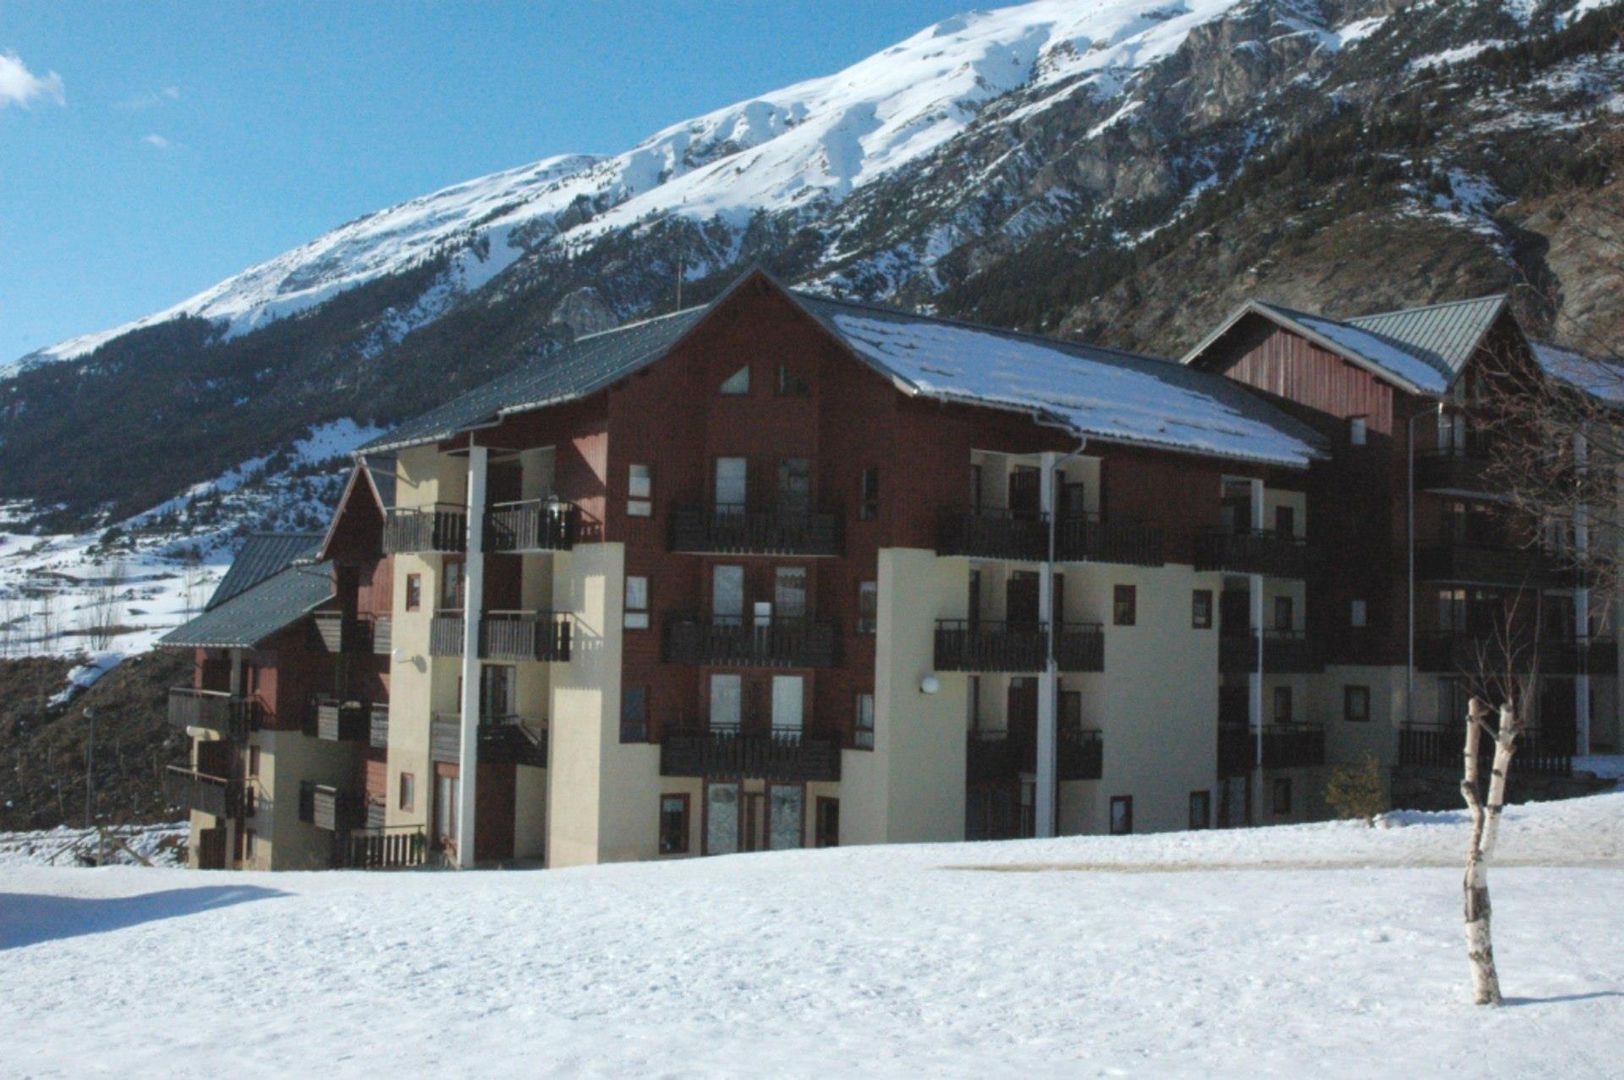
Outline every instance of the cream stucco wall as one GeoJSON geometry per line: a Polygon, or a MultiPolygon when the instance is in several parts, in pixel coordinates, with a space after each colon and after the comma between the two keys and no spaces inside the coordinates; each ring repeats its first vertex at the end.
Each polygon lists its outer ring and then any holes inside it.
{"type": "Polygon", "coordinates": [[[252,742],[261,748],[256,813],[247,823],[256,833],[254,868],[279,870],[320,869],[331,866],[333,834],[298,819],[300,784],[306,781],[347,789],[354,773],[359,750],[353,744],[328,742],[293,731],[265,731],[254,734],[252,742]]]}

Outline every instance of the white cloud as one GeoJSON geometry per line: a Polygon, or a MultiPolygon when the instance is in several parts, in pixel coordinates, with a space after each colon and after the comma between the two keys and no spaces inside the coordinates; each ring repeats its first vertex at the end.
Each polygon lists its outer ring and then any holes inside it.
{"type": "Polygon", "coordinates": [[[65,104],[63,83],[59,75],[53,71],[42,77],[33,75],[14,52],[0,52],[0,108],[14,104],[26,107],[41,98],[54,101],[58,104],[65,104]]]}
{"type": "Polygon", "coordinates": [[[166,150],[170,148],[172,144],[168,139],[161,135],[156,133],[151,133],[143,137],[142,142],[146,144],[161,150],[166,150]]]}
{"type": "Polygon", "coordinates": [[[143,110],[157,107],[177,101],[182,97],[179,86],[168,86],[158,90],[138,93],[116,103],[115,108],[130,110],[143,110]]]}

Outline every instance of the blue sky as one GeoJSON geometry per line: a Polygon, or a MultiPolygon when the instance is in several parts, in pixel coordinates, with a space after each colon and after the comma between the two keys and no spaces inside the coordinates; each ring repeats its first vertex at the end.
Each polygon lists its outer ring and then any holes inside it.
{"type": "Polygon", "coordinates": [[[790,83],[839,69],[972,4],[965,0],[775,0],[769,3],[613,0],[535,3],[88,3],[0,0],[0,363],[75,334],[101,329],[173,304],[229,275],[357,216],[450,183],[564,151],[617,152],[669,123],[790,83]]]}

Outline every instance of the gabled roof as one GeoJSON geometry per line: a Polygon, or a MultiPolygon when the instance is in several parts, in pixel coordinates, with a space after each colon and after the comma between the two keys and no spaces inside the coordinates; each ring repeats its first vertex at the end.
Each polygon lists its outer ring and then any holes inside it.
{"type": "MultiPolygon", "coordinates": [[[[319,559],[330,559],[334,557],[334,546],[341,526],[351,508],[352,500],[359,496],[372,504],[381,520],[391,505],[385,499],[374,474],[364,458],[358,458],[352,468],[344,489],[331,517],[326,532],[320,536],[315,557],[319,559]]],[[[394,489],[394,478],[391,474],[387,479],[391,497],[394,489]]]]}
{"type": "Polygon", "coordinates": [[[251,534],[205,605],[205,610],[211,610],[283,570],[296,561],[315,558],[323,534],[315,533],[251,534]]]}
{"type": "Polygon", "coordinates": [[[335,597],[332,563],[317,563],[288,566],[213,607],[159,639],[158,646],[172,648],[252,648],[335,597]]]}
{"type": "Polygon", "coordinates": [[[1624,404],[1624,366],[1617,361],[1590,356],[1577,351],[1541,342],[1530,341],[1530,345],[1536,360],[1547,374],[1599,400],[1615,405],[1624,404]]]}
{"type": "Polygon", "coordinates": [[[412,421],[360,449],[363,454],[442,440],[510,414],[582,398],[661,359],[746,281],[762,277],[854,355],[890,379],[901,392],[1028,413],[1080,435],[1176,450],[1301,468],[1322,452],[1318,434],[1228,379],[1125,352],[1004,331],[787,290],[760,271],[752,271],[708,305],[583,338],[550,357],[502,377],[412,421]]]}
{"type": "Polygon", "coordinates": [[[1414,394],[1438,396],[1448,391],[1506,307],[1506,296],[1498,295],[1338,320],[1259,300],[1249,300],[1189,352],[1180,362],[1191,366],[1217,341],[1246,316],[1261,316],[1300,335],[1414,394]]]}

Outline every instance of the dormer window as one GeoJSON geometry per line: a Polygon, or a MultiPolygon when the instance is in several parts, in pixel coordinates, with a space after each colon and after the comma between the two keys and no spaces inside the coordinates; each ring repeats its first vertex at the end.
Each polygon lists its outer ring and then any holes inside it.
{"type": "Polygon", "coordinates": [[[750,391],[750,367],[747,365],[740,368],[731,375],[721,384],[720,393],[724,396],[747,396],[750,391]]]}

